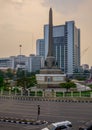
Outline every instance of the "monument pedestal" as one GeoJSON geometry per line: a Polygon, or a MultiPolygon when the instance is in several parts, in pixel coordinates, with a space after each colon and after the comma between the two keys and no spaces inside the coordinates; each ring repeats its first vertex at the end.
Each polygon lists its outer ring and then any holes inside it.
{"type": "Polygon", "coordinates": [[[36,77],[39,89],[40,88],[44,88],[42,89],[47,88],[57,88],[61,86],[58,84],[66,82],[65,80],[66,76],[65,74],[58,74],[54,73],[56,74],[36,74],[36,77]]]}

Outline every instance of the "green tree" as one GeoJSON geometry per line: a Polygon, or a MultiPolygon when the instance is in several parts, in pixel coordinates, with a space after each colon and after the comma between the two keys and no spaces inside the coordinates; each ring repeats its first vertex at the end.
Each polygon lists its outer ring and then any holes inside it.
{"type": "Polygon", "coordinates": [[[23,91],[23,94],[26,95],[27,95],[28,91],[27,93],[27,89],[35,86],[37,82],[36,81],[36,77],[34,76],[30,76],[32,77],[24,77],[17,79],[17,86],[18,86],[22,87],[23,91]]]}
{"type": "Polygon", "coordinates": [[[91,84],[89,85],[88,85],[92,90],[92,84],[91,84]]]}
{"type": "Polygon", "coordinates": [[[35,74],[34,76],[31,76],[30,79],[30,87],[35,86],[37,83],[35,74]]]}
{"type": "Polygon", "coordinates": [[[14,75],[14,73],[12,69],[7,69],[6,73],[5,73],[7,78],[12,79],[13,79],[14,75]]]}
{"type": "Polygon", "coordinates": [[[73,82],[70,81],[65,83],[60,83],[60,87],[62,88],[66,88],[67,92],[68,92],[70,88],[76,88],[76,84],[73,82]]]}
{"type": "Polygon", "coordinates": [[[35,76],[30,76],[32,77],[25,77],[17,79],[17,86],[21,86],[22,87],[25,89],[27,88],[34,87],[36,84],[37,83],[36,78],[35,76]]]}
{"type": "Polygon", "coordinates": [[[4,81],[3,77],[0,77],[0,87],[1,89],[4,85],[4,81]]]}
{"type": "Polygon", "coordinates": [[[5,75],[5,71],[4,73],[1,69],[0,71],[0,77],[3,77],[4,79],[5,75]]]}
{"type": "Polygon", "coordinates": [[[19,69],[18,69],[16,73],[17,78],[24,78],[25,76],[25,70],[19,69]]]}

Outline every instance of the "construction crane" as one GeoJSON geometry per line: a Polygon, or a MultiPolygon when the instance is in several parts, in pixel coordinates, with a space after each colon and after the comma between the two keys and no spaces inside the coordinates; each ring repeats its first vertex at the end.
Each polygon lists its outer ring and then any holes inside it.
{"type": "MultiPolygon", "coordinates": [[[[87,48],[83,50],[81,57],[81,58],[85,55],[89,48],[88,46],[87,48]]],[[[85,63],[84,62],[84,64],[85,64],[85,63]]]]}
{"type": "Polygon", "coordinates": [[[84,49],[81,56],[83,56],[85,53],[86,52],[88,51],[89,47],[85,48],[87,49],[84,49]]]}

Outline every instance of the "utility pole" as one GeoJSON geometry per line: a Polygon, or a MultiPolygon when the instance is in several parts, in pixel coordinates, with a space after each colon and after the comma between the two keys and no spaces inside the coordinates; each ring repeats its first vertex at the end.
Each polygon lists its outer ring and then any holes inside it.
{"type": "Polygon", "coordinates": [[[19,60],[20,63],[19,64],[21,69],[21,51],[22,45],[21,44],[19,45],[20,49],[20,62],[19,60]]]}
{"type": "Polygon", "coordinates": [[[19,48],[20,48],[19,53],[20,56],[19,61],[19,68],[21,68],[21,51],[22,45],[20,43],[19,48]]]}

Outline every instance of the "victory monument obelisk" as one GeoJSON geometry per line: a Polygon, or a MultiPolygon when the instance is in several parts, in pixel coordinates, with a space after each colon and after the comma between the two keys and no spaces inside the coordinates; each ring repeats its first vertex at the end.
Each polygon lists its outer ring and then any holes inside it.
{"type": "Polygon", "coordinates": [[[52,12],[52,8],[50,8],[49,15],[49,38],[48,51],[47,57],[45,63],[45,67],[49,69],[50,69],[54,67],[55,67],[55,57],[53,57],[53,23],[52,12]]]}
{"type": "Polygon", "coordinates": [[[64,74],[62,74],[61,69],[59,69],[57,64],[58,64],[53,54],[53,17],[52,8],[50,8],[49,13],[49,35],[48,33],[49,37],[48,50],[48,52],[47,57],[44,64],[44,68],[40,69],[40,74],[37,74],[36,77],[38,85],[38,87],[43,88],[54,88],[59,87],[59,84],[66,81],[65,80],[66,75],[64,74]]]}

